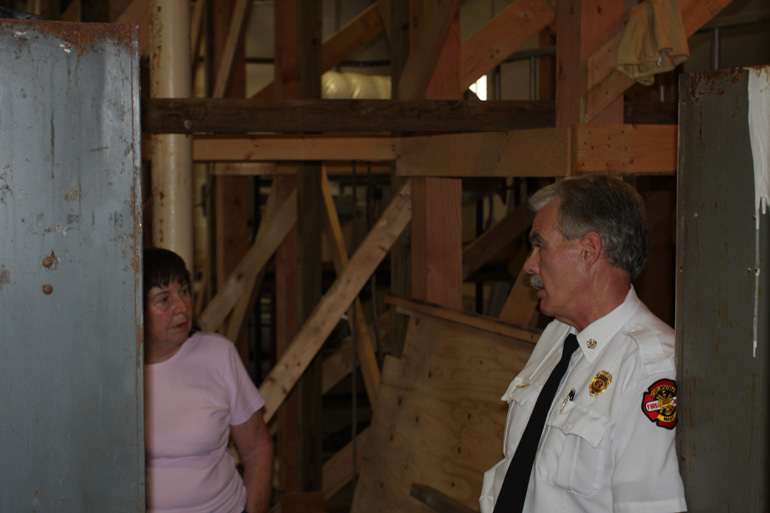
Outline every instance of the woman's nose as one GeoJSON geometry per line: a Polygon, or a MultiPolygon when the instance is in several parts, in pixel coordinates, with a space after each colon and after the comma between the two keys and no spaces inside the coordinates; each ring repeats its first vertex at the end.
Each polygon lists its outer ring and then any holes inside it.
{"type": "Polygon", "coordinates": [[[181,297],[176,297],[174,304],[174,313],[186,313],[190,308],[190,303],[181,297]]]}

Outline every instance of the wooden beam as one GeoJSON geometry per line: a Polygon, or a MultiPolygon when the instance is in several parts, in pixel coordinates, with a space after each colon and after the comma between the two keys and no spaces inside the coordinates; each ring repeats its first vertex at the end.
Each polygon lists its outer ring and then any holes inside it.
{"type": "MultiPolygon", "coordinates": [[[[280,359],[285,353],[298,330],[297,293],[298,292],[296,224],[278,248],[275,255],[275,314],[273,318],[275,325],[275,348],[276,359],[280,359]]],[[[277,493],[297,491],[298,487],[298,434],[297,430],[298,418],[298,395],[296,389],[287,396],[275,421],[279,431],[276,437],[276,458],[280,463],[277,468],[277,493]]],[[[285,176],[274,176],[273,185],[282,199],[289,197],[296,188],[296,176],[285,176]]]]}
{"type": "MultiPolygon", "coordinates": [[[[81,4],[80,0],[72,0],[68,6],[65,10],[61,15],[60,20],[70,22],[76,22],[80,21],[80,16],[81,4]]],[[[140,35],[140,45],[142,39],[147,40],[147,38],[142,38],[140,35]]],[[[140,32],[141,34],[141,27],[140,32]]]]}
{"type": "MultiPolygon", "coordinates": [[[[556,126],[564,126],[589,122],[583,115],[586,93],[590,87],[586,67],[589,56],[616,33],[623,29],[624,0],[561,0],[556,4],[557,34],[557,49],[556,126]]],[[[623,100],[617,97],[600,109],[591,120],[595,123],[623,123],[623,100]]]]}
{"type": "Polygon", "coordinates": [[[575,173],[641,174],[646,173],[675,174],[677,166],[677,125],[578,125],[574,127],[576,160],[574,167],[575,173]]]}
{"type": "Polygon", "coordinates": [[[376,2],[379,9],[380,15],[387,39],[390,43],[392,41],[391,34],[392,29],[391,24],[392,17],[391,12],[392,7],[391,0],[379,0],[376,2]]]}
{"type": "Polygon", "coordinates": [[[253,161],[350,161],[356,160],[371,161],[392,161],[397,159],[397,139],[390,137],[334,136],[272,136],[243,135],[239,136],[196,136],[193,142],[193,160],[198,161],[240,162],[253,161]]]}
{"type": "MultiPolygon", "coordinates": [[[[617,53],[623,32],[621,28],[611,38],[589,56],[587,60],[588,88],[584,99],[581,123],[589,123],[608,105],[613,102],[635,83],[632,79],[616,70],[617,53]]],[[[686,34],[690,37],[729,4],[733,0],[679,0],[679,5],[686,34]]]]}
{"type": "MultiPolygon", "coordinates": [[[[347,57],[383,32],[385,28],[381,15],[380,2],[375,2],[331,36],[323,42],[322,53],[321,71],[325,72],[340,64],[347,57]]],[[[296,66],[284,71],[283,79],[285,88],[296,89],[296,66]]],[[[275,83],[271,82],[255,94],[252,98],[271,98],[275,96],[275,83]]],[[[292,96],[284,93],[283,97],[292,96]]]]}
{"type": "Polygon", "coordinates": [[[233,8],[231,21],[226,40],[220,57],[214,86],[212,94],[212,98],[223,98],[226,94],[233,71],[233,65],[237,51],[242,43],[243,35],[245,31],[245,27],[248,21],[252,0],[236,0],[235,4],[233,8]]]}
{"type": "Polygon", "coordinates": [[[416,33],[411,39],[410,51],[399,84],[399,98],[408,99],[425,97],[426,92],[453,23],[459,7],[460,0],[448,0],[444,1],[432,0],[422,13],[416,25],[416,33]]]}
{"type": "MultiPolygon", "coordinates": [[[[275,325],[275,356],[278,360],[285,354],[297,332],[300,324],[297,301],[298,285],[297,229],[296,224],[279,247],[275,256],[275,293],[274,302],[275,314],[273,318],[275,325]]],[[[276,437],[277,482],[276,495],[299,490],[299,441],[298,424],[299,409],[298,390],[293,390],[285,399],[280,411],[275,419],[275,424],[280,430],[276,437]]],[[[298,18],[297,13],[297,0],[282,0],[274,4],[274,68],[275,98],[288,98],[296,95],[296,90],[292,94],[285,88],[284,77],[288,71],[296,68],[298,38],[297,33],[298,18]]],[[[294,165],[294,175],[279,175],[274,177],[274,185],[281,193],[281,197],[286,197],[297,187],[296,169],[294,165]]]]}
{"type": "Polygon", "coordinates": [[[419,299],[458,309],[462,309],[462,221],[461,217],[462,193],[461,181],[456,179],[417,177],[413,183],[412,191],[413,203],[413,214],[411,228],[412,242],[411,249],[412,295],[419,299]]]}
{"type": "Polygon", "coordinates": [[[529,207],[527,203],[522,203],[469,244],[463,252],[463,280],[467,279],[469,275],[481,267],[491,258],[506,246],[525,233],[530,226],[534,218],[534,213],[529,207]]]}
{"type": "MultiPolygon", "coordinates": [[[[243,177],[227,176],[210,176],[208,182],[213,198],[211,227],[212,231],[211,270],[217,290],[221,289],[247,253],[249,249],[248,241],[251,230],[248,223],[250,217],[248,196],[249,180],[243,177]]],[[[246,86],[244,46],[239,38],[234,39],[238,34],[232,22],[243,17],[244,0],[219,0],[206,2],[206,60],[207,94],[213,94],[218,82],[223,82],[216,77],[226,71],[225,89],[221,87],[217,95],[243,98],[246,86]]],[[[244,337],[234,341],[242,358],[246,361],[248,354],[248,340],[244,337]]],[[[245,7],[250,7],[250,2],[245,7]]]]}
{"type": "MultiPolygon", "coordinates": [[[[298,166],[297,183],[297,204],[301,211],[297,218],[297,269],[298,287],[297,306],[300,322],[305,323],[313,314],[323,296],[321,219],[323,215],[322,180],[320,161],[305,161],[298,166]]],[[[321,386],[322,378],[322,359],[315,354],[308,362],[297,382],[296,389],[298,397],[298,486],[300,491],[316,491],[322,488],[322,438],[318,432],[318,427],[323,421],[321,386]]],[[[297,97],[303,98],[321,99],[322,24],[322,0],[298,0],[297,5],[297,97]]]]}
{"type": "Polygon", "coordinates": [[[518,340],[535,344],[540,336],[541,330],[523,328],[504,321],[483,315],[445,307],[412,298],[407,298],[390,295],[386,295],[385,302],[390,305],[395,307],[398,312],[408,315],[417,314],[423,314],[464,325],[472,328],[513,338],[518,340]]]}
{"type": "Polygon", "coordinates": [[[190,59],[192,67],[192,72],[193,80],[195,77],[195,72],[198,63],[197,60],[202,40],[203,28],[203,20],[205,9],[205,2],[211,0],[196,0],[193,7],[190,24],[191,24],[190,31],[191,44],[190,49],[191,54],[190,59]]]}
{"type": "MultiPolygon", "coordinates": [[[[289,163],[268,163],[257,162],[253,163],[233,163],[215,167],[214,174],[249,176],[296,176],[297,171],[296,166],[289,163]]],[[[322,165],[322,169],[330,176],[349,176],[353,173],[352,166],[352,162],[346,161],[344,162],[328,162],[322,165]]],[[[387,161],[377,162],[371,162],[371,175],[380,177],[389,176],[392,169],[391,163],[387,161]]]]}
{"type": "Polygon", "coordinates": [[[355,451],[355,469],[360,469],[363,462],[364,449],[368,440],[369,428],[366,428],[356,436],[355,445],[351,442],[326,461],[323,465],[323,490],[324,496],[327,501],[352,480],[354,473],[353,456],[355,451]]]}
{"type": "MultiPolygon", "coordinates": [[[[243,279],[243,293],[235,305],[228,319],[226,336],[229,340],[234,341],[239,340],[242,334],[242,330],[248,313],[252,309],[256,293],[260,286],[265,272],[264,267],[261,269],[255,267],[244,269],[243,279]]],[[[267,227],[273,224],[278,212],[279,203],[277,187],[273,187],[267,200],[264,214],[261,219],[257,233],[256,240],[264,239],[267,227]]]]}
{"type": "Polygon", "coordinates": [[[338,383],[345,377],[351,374],[353,366],[353,348],[352,343],[345,343],[334,353],[324,359],[322,366],[322,393],[326,394],[338,383]]]}
{"type": "Polygon", "coordinates": [[[286,235],[294,226],[296,219],[296,192],[293,192],[283,203],[276,214],[274,222],[264,228],[263,237],[258,237],[249,249],[246,255],[236,267],[217,294],[207,306],[198,320],[205,331],[216,331],[230,312],[243,293],[246,286],[245,277],[257,270],[263,269],[286,235]]]}
{"type": "Polygon", "coordinates": [[[440,135],[406,137],[401,140],[400,157],[397,162],[396,173],[403,176],[446,176],[453,177],[486,176],[498,177],[507,176],[535,177],[568,176],[570,172],[570,127],[483,133],[440,135]]]}
{"type": "MultiPolygon", "coordinates": [[[[348,313],[348,320],[351,332],[354,336],[357,357],[359,361],[368,398],[371,405],[375,405],[380,383],[380,373],[375,353],[374,345],[370,337],[366,319],[360,300],[357,297],[348,313]]],[[[324,205],[324,214],[322,218],[323,227],[330,245],[330,252],[337,275],[340,276],[349,263],[348,254],[331,192],[327,175],[322,172],[322,193],[324,205]]]]}
{"type": "Polygon", "coordinates": [[[555,13],[549,0],[517,0],[511,3],[464,43],[461,47],[460,74],[460,90],[466,90],[482,76],[490,72],[541,30],[555,20],[555,13]]]}
{"type": "Polygon", "coordinates": [[[507,176],[532,177],[561,177],[591,172],[622,175],[643,174],[673,174],[676,170],[676,125],[627,125],[587,125],[503,132],[403,137],[400,146],[400,157],[397,161],[397,174],[404,176],[500,177],[507,176]]]}
{"type": "Polygon", "coordinates": [[[264,413],[266,420],[270,419],[305,370],[337,323],[386,254],[396,237],[400,234],[411,218],[411,183],[407,182],[394,198],[351,258],[349,264],[328,290],[310,317],[302,326],[284,355],[271,370],[259,388],[266,401],[266,405],[264,413]]]}
{"type": "Polygon", "coordinates": [[[336,66],[367,43],[382,33],[385,29],[379,3],[375,2],[346,24],[334,34],[324,41],[322,49],[322,71],[327,71],[336,66]]]}
{"type": "Polygon", "coordinates": [[[142,129],[144,133],[181,133],[312,132],[452,132],[500,130],[554,126],[554,103],[509,100],[484,102],[456,100],[335,100],[303,99],[266,99],[262,100],[230,98],[218,99],[193,98],[185,99],[154,99],[142,100],[142,129]]]}

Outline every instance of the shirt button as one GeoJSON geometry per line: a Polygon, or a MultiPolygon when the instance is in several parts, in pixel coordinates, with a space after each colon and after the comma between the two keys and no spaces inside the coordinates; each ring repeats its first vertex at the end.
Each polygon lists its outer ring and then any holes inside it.
{"type": "Polygon", "coordinates": [[[569,430],[570,428],[571,430],[572,424],[568,423],[567,423],[565,425],[565,429],[569,430]]]}

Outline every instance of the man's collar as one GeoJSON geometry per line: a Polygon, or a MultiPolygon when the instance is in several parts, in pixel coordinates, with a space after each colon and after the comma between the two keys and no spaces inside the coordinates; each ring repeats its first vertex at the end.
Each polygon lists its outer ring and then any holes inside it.
{"type": "Polygon", "coordinates": [[[576,333],[581,350],[588,361],[592,362],[601,354],[608,343],[626,323],[636,311],[641,303],[635,292],[632,284],[623,302],[608,314],[592,323],[580,332],[576,333]]]}

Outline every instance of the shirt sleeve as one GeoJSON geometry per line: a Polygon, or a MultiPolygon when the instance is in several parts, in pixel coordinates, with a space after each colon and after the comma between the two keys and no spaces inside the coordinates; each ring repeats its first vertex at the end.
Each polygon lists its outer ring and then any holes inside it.
{"type": "Polygon", "coordinates": [[[228,367],[229,375],[227,384],[230,403],[230,425],[238,425],[247,421],[253,414],[264,406],[265,401],[254,384],[243,365],[234,345],[231,343],[228,344],[228,367]]]}
{"type": "Polygon", "coordinates": [[[676,383],[672,373],[659,373],[632,384],[623,392],[619,422],[614,428],[613,460],[615,467],[612,480],[612,494],[615,512],[644,512],[655,511],[659,513],[686,511],[683,484],[680,476],[675,444],[676,408],[676,383]]]}

